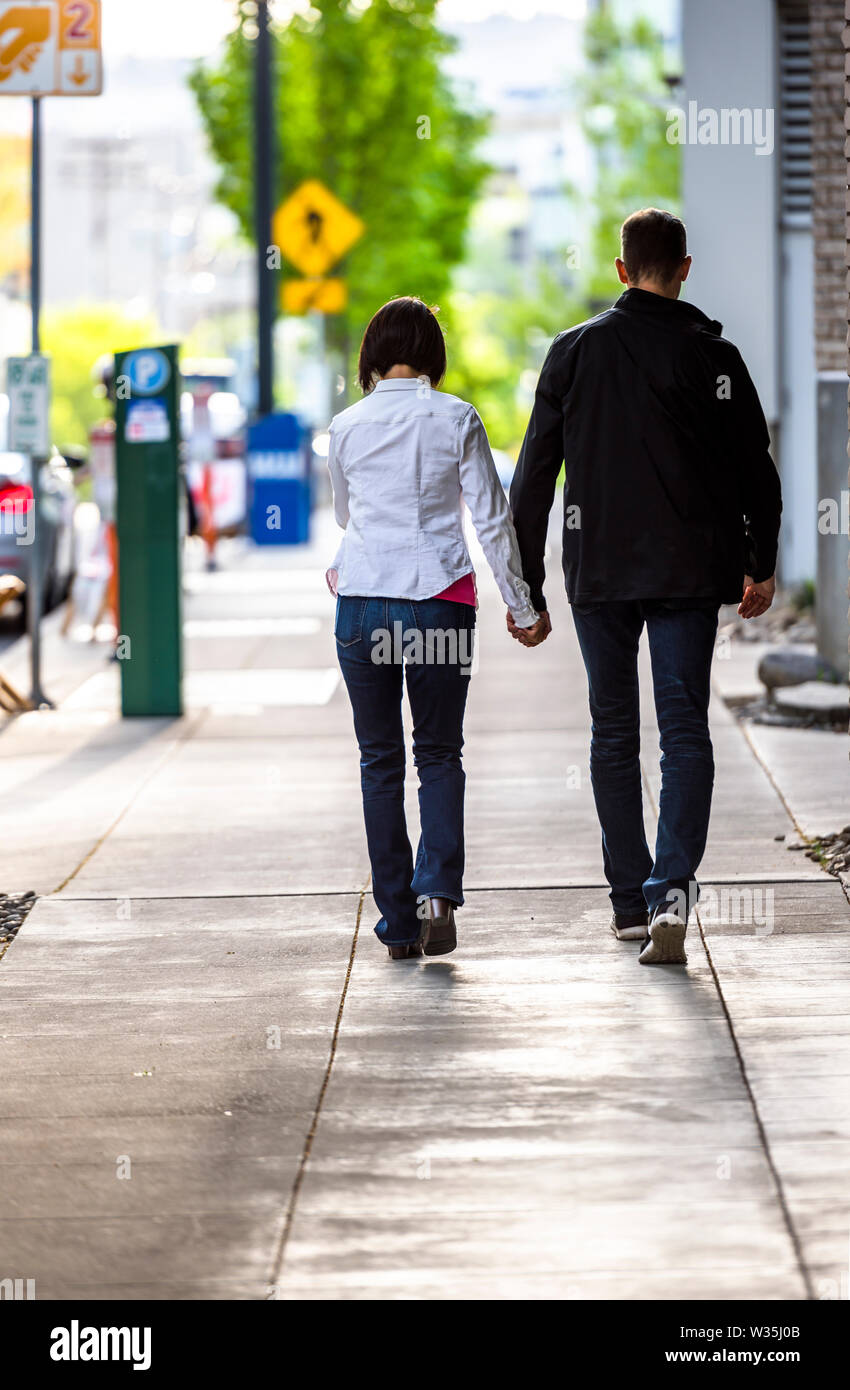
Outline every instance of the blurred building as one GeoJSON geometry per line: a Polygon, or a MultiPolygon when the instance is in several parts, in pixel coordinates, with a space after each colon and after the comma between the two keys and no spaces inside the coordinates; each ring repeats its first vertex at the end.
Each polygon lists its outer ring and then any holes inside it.
{"type": "Polygon", "coordinates": [[[845,604],[836,604],[835,558],[840,546],[826,544],[818,528],[819,504],[825,497],[838,500],[839,478],[845,478],[845,318],[843,114],[842,0],[712,0],[682,0],[684,88],[676,103],[696,114],[708,111],[761,115],[762,149],[753,141],[715,143],[690,138],[684,145],[684,207],[694,259],[689,296],[723,322],[728,336],[740,346],[758,387],[773,434],[785,501],[779,576],[788,584],[818,577],[818,616],[820,649],[832,662],[846,647],[845,604]],[[836,434],[837,397],[841,398],[842,435],[836,434]]]}
{"type": "MultiPolygon", "coordinates": [[[[50,309],[95,303],[115,305],[129,317],[155,318],[164,336],[182,342],[203,324],[203,351],[231,353],[237,360],[239,394],[248,402],[253,389],[251,319],[254,290],[252,249],[240,238],[237,220],[214,198],[218,171],[209,154],[196,101],[186,83],[193,63],[183,58],[122,58],[107,62],[104,93],[95,100],[45,100],[43,107],[43,300],[50,309]]],[[[0,355],[28,350],[29,342],[29,109],[25,97],[0,109],[0,355]]]]}
{"type": "Polygon", "coordinates": [[[192,64],[184,60],[124,59],[109,65],[104,95],[95,101],[47,102],[45,107],[44,176],[44,295],[51,307],[89,301],[111,302],[142,315],[154,314],[167,336],[183,339],[201,319],[245,311],[252,295],[251,253],[239,246],[234,216],[214,202],[215,168],[207,152],[196,104],[185,83],[192,64]]]}
{"type": "Polygon", "coordinates": [[[487,286],[497,291],[518,280],[532,291],[542,266],[569,279],[568,249],[582,245],[586,228],[580,199],[571,199],[568,189],[588,194],[592,186],[592,165],[576,111],[568,96],[569,84],[582,67],[582,20],[540,13],[523,20],[497,15],[477,23],[445,25],[460,44],[446,65],[453,79],[472,90],[473,103],[491,113],[491,127],[480,152],[494,170],[473,222],[470,288],[480,287],[473,283],[476,263],[485,271],[487,286]]]}
{"type": "MultiPolygon", "coordinates": [[[[847,268],[847,295],[844,301],[844,319],[847,325],[847,349],[844,355],[844,370],[850,379],[850,145],[844,145],[844,166],[843,177],[844,199],[844,264],[847,268]]],[[[844,51],[844,129],[850,132],[850,0],[844,0],[844,17],[847,21],[842,35],[844,51]]],[[[847,395],[847,453],[850,457],[850,388],[847,395]]],[[[842,585],[843,594],[850,600],[850,576],[845,574],[841,577],[848,582],[842,585]]],[[[847,497],[850,503],[850,466],[847,470],[847,497]]],[[[850,627],[850,609],[847,609],[846,620],[850,627]]],[[[850,571],[850,552],[847,556],[847,571],[850,571]]],[[[847,655],[850,655],[850,636],[847,640],[847,655]]]]}
{"type": "MultiPolygon", "coordinates": [[[[850,133],[850,0],[845,0],[845,24],[843,32],[844,64],[844,129],[850,133]]],[[[850,292],[850,146],[845,145],[845,163],[843,173],[843,185],[845,197],[845,213],[844,218],[845,262],[848,286],[850,292]]],[[[850,293],[845,298],[844,313],[847,327],[845,370],[850,379],[850,293]]],[[[848,582],[841,586],[846,597],[850,600],[850,579],[846,573],[842,578],[848,582]]],[[[848,408],[847,413],[848,441],[850,441],[850,390],[848,390],[848,408]]],[[[850,467],[847,468],[847,495],[850,500],[850,467]]],[[[848,636],[847,652],[850,657],[850,636],[848,636]]],[[[850,608],[845,615],[850,626],[850,608]]],[[[848,553],[847,567],[850,572],[850,553],[848,553]]],[[[848,442],[848,455],[850,455],[850,442],[848,442]]]]}
{"type": "Polygon", "coordinates": [[[845,153],[845,57],[842,42],[844,7],[841,0],[810,0],[809,13],[812,66],[812,128],[815,352],[817,373],[817,437],[818,503],[823,518],[822,499],[832,500],[837,526],[827,531],[819,527],[817,542],[817,613],[819,649],[838,671],[848,672],[848,565],[850,561],[850,492],[847,488],[847,298],[845,256],[845,211],[847,196],[847,169],[845,153]]]}

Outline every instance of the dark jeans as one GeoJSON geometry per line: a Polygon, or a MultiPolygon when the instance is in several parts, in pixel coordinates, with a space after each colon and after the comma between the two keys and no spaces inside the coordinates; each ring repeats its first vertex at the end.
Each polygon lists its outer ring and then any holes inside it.
{"type": "Polygon", "coordinates": [[[421,931],[416,904],[421,897],[440,897],[463,904],[464,833],[463,828],[465,774],[462,767],[463,719],[469,684],[476,611],[471,606],[438,599],[420,601],[347,596],[338,598],[335,631],[340,664],[353,709],[355,730],[361,754],[361,786],[374,899],[382,916],[375,929],[379,939],[390,945],[415,940],[421,931]],[[414,866],[404,813],[405,748],[401,704],[405,677],[413,722],[413,751],[419,779],[420,838],[414,866]]]}
{"type": "Polygon", "coordinates": [[[708,725],[710,670],[717,626],[718,604],[710,601],[646,600],[573,604],[572,611],[588,677],[592,730],[590,762],[593,793],[602,830],[604,867],[614,912],[630,914],[678,901],[669,894],[685,894],[677,900],[691,906],[698,893],[695,877],[706,844],[714,773],[713,754],[708,725]],[[660,732],[662,781],[654,862],[647,845],[644,830],[639,756],[640,726],[638,682],[638,643],[645,622],[648,632],[657,720],[660,732]]]}

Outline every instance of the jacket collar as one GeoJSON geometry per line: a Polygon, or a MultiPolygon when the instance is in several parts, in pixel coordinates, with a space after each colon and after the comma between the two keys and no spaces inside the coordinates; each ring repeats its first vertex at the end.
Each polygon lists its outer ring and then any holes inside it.
{"type": "Polygon", "coordinates": [[[710,319],[694,305],[680,299],[669,299],[661,295],[636,288],[628,288],[615,303],[614,308],[632,311],[653,313],[683,324],[692,324],[718,336],[722,334],[722,324],[718,321],[710,319]]]}

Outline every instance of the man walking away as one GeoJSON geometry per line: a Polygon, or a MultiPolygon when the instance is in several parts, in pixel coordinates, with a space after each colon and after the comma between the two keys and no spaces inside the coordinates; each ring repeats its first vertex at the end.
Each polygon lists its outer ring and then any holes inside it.
{"type": "Polygon", "coordinates": [[[736,601],[744,619],[764,613],[772,602],[781,502],[764,415],[743,360],[717,323],[678,297],[691,265],[683,222],[669,212],[645,208],[624,222],[618,276],[627,287],[612,308],[556,337],[545,361],[511,491],[513,516],[532,605],[544,614],[544,556],[548,518],[561,465],[565,464],[563,558],[566,588],[587,673],[592,721],[591,780],[602,833],[604,866],[614,913],[611,926],[618,939],[642,939],[641,964],[684,963],[688,911],[699,895],[695,877],[706,844],[714,771],[708,719],[710,669],[720,603],[736,601]],[[655,855],[650,854],[644,833],[639,756],[638,643],[647,625],[657,719],[660,732],[662,781],[655,855]]]}

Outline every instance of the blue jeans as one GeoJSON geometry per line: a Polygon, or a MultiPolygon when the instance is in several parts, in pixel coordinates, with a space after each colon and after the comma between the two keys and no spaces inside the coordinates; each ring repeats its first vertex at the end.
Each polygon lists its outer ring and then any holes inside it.
{"type": "Polygon", "coordinates": [[[465,774],[462,767],[463,719],[469,684],[476,611],[471,606],[438,599],[420,601],[344,596],[338,597],[335,630],[339,661],[350,699],[361,757],[361,785],[373,894],[382,916],[374,931],[387,945],[414,941],[420,933],[419,898],[442,897],[461,906],[463,899],[465,774]],[[413,723],[413,751],[419,779],[420,836],[415,865],[404,819],[405,748],[401,704],[405,678],[413,723]]]}
{"type": "Polygon", "coordinates": [[[706,844],[714,774],[713,754],[708,725],[710,670],[717,626],[718,604],[709,600],[671,600],[615,601],[571,605],[588,679],[592,729],[590,761],[592,786],[602,833],[604,868],[615,913],[632,914],[678,901],[693,904],[699,892],[695,877],[706,844]],[[660,732],[662,781],[654,862],[644,834],[639,747],[638,643],[645,622],[648,633],[657,720],[660,732]]]}

